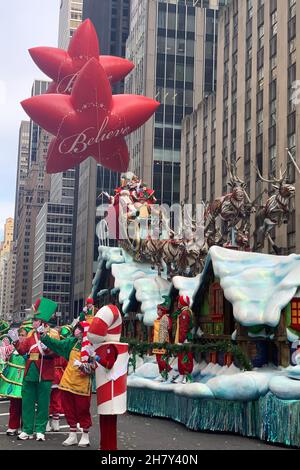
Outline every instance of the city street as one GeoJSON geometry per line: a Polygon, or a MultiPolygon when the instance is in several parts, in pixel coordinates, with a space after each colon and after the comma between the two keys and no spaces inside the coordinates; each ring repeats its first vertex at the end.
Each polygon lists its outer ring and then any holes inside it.
{"type": "MultiPolygon", "coordinates": [[[[255,439],[244,438],[240,436],[210,433],[203,433],[190,431],[180,424],[165,419],[151,418],[130,414],[119,417],[118,437],[119,445],[119,450],[200,450],[287,450],[286,447],[270,445],[255,439]]],[[[68,432],[68,427],[64,419],[61,420],[61,432],[55,432],[47,433],[46,438],[46,442],[38,442],[34,440],[28,441],[21,441],[13,437],[6,436],[9,402],[7,401],[0,401],[0,450],[82,450],[96,450],[98,447],[98,418],[96,414],[95,395],[93,397],[92,415],[94,425],[90,434],[91,446],[87,449],[81,449],[77,447],[64,447],[60,444],[66,439],[68,432]]]]}

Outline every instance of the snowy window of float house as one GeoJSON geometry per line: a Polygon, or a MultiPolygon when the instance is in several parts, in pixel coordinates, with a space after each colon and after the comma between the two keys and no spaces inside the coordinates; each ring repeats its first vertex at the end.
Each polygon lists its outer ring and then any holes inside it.
{"type": "Polygon", "coordinates": [[[300,331],[300,298],[293,298],[291,302],[291,327],[296,330],[299,331],[300,331]]]}
{"type": "MultiPolygon", "coordinates": [[[[214,323],[222,320],[223,318],[223,290],[218,282],[216,282],[210,285],[210,314],[214,323]]],[[[300,309],[300,305],[299,303],[299,307],[300,309]]]]}

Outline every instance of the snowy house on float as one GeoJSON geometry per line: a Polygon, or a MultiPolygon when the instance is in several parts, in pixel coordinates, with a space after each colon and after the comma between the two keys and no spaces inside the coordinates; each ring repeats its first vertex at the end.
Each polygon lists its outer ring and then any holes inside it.
{"type": "Polygon", "coordinates": [[[163,302],[163,296],[168,294],[170,287],[170,282],[162,276],[158,276],[156,270],[152,269],[151,265],[147,263],[136,263],[129,254],[120,247],[99,246],[98,268],[93,281],[92,295],[96,302],[98,307],[110,303],[116,304],[124,316],[123,327],[123,335],[127,337],[134,337],[139,340],[151,340],[152,334],[152,326],[157,316],[157,305],[163,302]]]}
{"type": "Polygon", "coordinates": [[[201,340],[235,339],[255,367],[270,362],[279,365],[285,366],[289,365],[294,342],[300,338],[300,255],[279,256],[248,252],[236,251],[219,247],[212,247],[208,254],[200,282],[194,293],[192,308],[195,316],[195,320],[202,333],[201,340]]]}

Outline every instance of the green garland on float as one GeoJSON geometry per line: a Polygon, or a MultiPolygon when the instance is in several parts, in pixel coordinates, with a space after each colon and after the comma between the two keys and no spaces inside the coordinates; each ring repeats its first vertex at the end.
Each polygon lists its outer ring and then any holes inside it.
{"type": "Polygon", "coordinates": [[[134,372],[136,367],[136,356],[143,357],[151,352],[152,349],[166,349],[165,358],[167,359],[173,356],[177,356],[178,353],[187,352],[192,352],[193,354],[202,353],[220,352],[227,353],[231,353],[241,369],[251,371],[252,366],[246,355],[244,353],[239,346],[233,344],[227,341],[220,341],[212,343],[203,344],[191,343],[181,344],[183,345],[166,343],[156,343],[140,342],[134,339],[125,338],[121,338],[121,342],[128,343],[131,356],[129,363],[133,368],[134,372]]]}

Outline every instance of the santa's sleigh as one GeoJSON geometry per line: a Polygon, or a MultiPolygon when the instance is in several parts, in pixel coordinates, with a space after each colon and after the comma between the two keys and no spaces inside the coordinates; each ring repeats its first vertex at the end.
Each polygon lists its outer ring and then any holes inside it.
{"type": "Polygon", "coordinates": [[[109,238],[117,240],[122,247],[129,251],[131,255],[136,256],[139,254],[141,243],[141,241],[151,238],[158,239],[167,239],[169,236],[169,232],[166,224],[161,224],[160,214],[146,203],[142,204],[134,204],[134,210],[125,210],[120,206],[111,205],[108,210],[107,221],[108,224],[109,238]]]}

